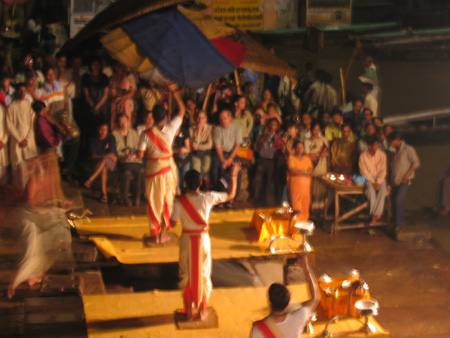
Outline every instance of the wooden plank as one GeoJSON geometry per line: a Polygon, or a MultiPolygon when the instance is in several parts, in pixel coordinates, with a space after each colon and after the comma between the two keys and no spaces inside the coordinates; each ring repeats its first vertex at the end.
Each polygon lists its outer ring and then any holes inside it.
{"type": "Polygon", "coordinates": [[[101,294],[105,294],[106,290],[101,272],[99,271],[87,271],[78,273],[77,274],[81,280],[80,289],[80,293],[83,295],[101,294]]]}

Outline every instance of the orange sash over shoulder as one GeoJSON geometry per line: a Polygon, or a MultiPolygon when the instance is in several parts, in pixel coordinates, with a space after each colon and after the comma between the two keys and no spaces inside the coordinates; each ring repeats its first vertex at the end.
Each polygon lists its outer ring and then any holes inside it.
{"type": "Polygon", "coordinates": [[[195,224],[201,227],[206,228],[208,227],[207,223],[203,218],[197,211],[193,204],[192,203],[188,198],[186,195],[183,195],[178,197],[179,202],[191,219],[195,224]]]}
{"type": "Polygon", "coordinates": [[[267,338],[285,338],[284,334],[282,333],[278,327],[273,319],[269,316],[265,318],[265,319],[254,322],[254,326],[258,328],[261,333],[267,338]]]}
{"type": "Polygon", "coordinates": [[[152,142],[162,153],[160,154],[149,154],[148,157],[149,162],[147,163],[146,170],[146,178],[149,179],[162,174],[175,170],[173,162],[172,155],[171,147],[163,137],[158,127],[155,126],[145,131],[146,134],[152,142]]]}

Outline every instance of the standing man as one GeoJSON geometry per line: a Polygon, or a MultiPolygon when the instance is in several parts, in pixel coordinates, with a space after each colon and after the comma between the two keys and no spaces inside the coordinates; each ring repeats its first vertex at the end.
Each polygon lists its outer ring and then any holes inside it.
{"type": "Polygon", "coordinates": [[[35,141],[34,125],[35,115],[30,104],[25,98],[27,91],[24,82],[17,85],[14,99],[8,107],[6,114],[6,128],[7,132],[10,136],[9,149],[13,181],[14,186],[22,192],[25,188],[28,180],[27,167],[26,160],[37,156],[37,149],[35,141]]]}
{"type": "Polygon", "coordinates": [[[379,142],[377,138],[373,136],[367,138],[367,143],[368,149],[361,154],[359,160],[359,166],[361,174],[366,178],[366,193],[369,203],[369,213],[372,217],[372,223],[378,222],[382,217],[387,189],[386,183],[387,169],[387,158],[385,153],[379,149],[379,142]]]}
{"type": "Polygon", "coordinates": [[[395,221],[395,231],[398,232],[402,230],[405,222],[405,208],[404,204],[407,191],[416,170],[420,165],[420,161],[414,148],[403,141],[400,133],[395,131],[387,136],[388,141],[390,146],[394,147],[395,153],[392,166],[391,177],[391,183],[393,190],[395,221]]]}
{"type": "Polygon", "coordinates": [[[362,86],[362,91],[364,98],[364,103],[363,108],[367,108],[371,110],[373,114],[374,118],[378,116],[378,101],[376,97],[373,92],[373,85],[369,83],[363,83],[362,86]]]}
{"type": "Polygon", "coordinates": [[[213,192],[215,191],[203,192],[200,191],[201,179],[200,173],[194,170],[188,171],[184,178],[187,189],[187,193],[179,197],[175,202],[171,222],[174,227],[179,219],[181,220],[183,229],[180,240],[179,269],[180,280],[179,287],[183,289],[184,311],[189,321],[195,318],[202,320],[206,318],[207,314],[206,307],[212,289],[211,274],[211,249],[209,233],[209,220],[210,212],[214,205],[233,199],[236,193],[237,185],[237,177],[241,167],[236,163],[231,164],[231,180],[228,192],[213,192]],[[193,315],[193,308],[197,311],[198,317],[193,315]]]}
{"type": "Polygon", "coordinates": [[[298,338],[302,333],[305,326],[313,315],[316,308],[320,300],[320,294],[319,287],[314,274],[310,266],[307,254],[299,254],[297,263],[302,267],[310,291],[311,299],[302,303],[300,308],[290,313],[286,313],[286,309],[290,301],[290,292],[284,285],[275,283],[270,286],[268,294],[271,307],[271,312],[269,316],[261,320],[254,322],[250,337],[255,338],[280,337],[291,338],[298,338]]]}
{"type": "Polygon", "coordinates": [[[156,105],[153,110],[153,114],[155,125],[141,134],[138,147],[138,158],[143,159],[145,152],[147,157],[146,168],[146,181],[145,185],[147,201],[147,210],[149,215],[150,225],[150,235],[156,237],[156,243],[163,243],[171,239],[167,234],[167,230],[171,227],[170,218],[177,185],[177,169],[172,154],[172,144],[178,130],[182,124],[185,112],[185,106],[178,91],[178,84],[172,83],[167,87],[173,94],[179,108],[177,115],[168,123],[168,112],[160,105],[156,105]]]}
{"type": "MultiPolygon", "coordinates": [[[[231,111],[227,109],[220,110],[219,117],[220,125],[215,127],[213,131],[213,139],[215,147],[215,154],[212,159],[211,175],[212,183],[216,190],[220,191],[224,191],[224,187],[227,185],[225,177],[231,165],[237,156],[238,151],[242,143],[242,129],[239,125],[232,123],[232,115],[231,111]]],[[[239,187],[240,177],[238,177],[238,182],[237,195],[239,192],[239,187]]],[[[230,209],[232,207],[232,203],[230,200],[227,205],[230,209]]]]}

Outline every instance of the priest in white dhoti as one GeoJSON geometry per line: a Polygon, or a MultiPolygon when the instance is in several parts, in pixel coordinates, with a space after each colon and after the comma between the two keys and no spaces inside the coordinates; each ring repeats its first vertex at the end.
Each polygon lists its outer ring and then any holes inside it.
{"type": "Polygon", "coordinates": [[[142,159],[146,156],[146,168],[145,193],[147,201],[147,212],[149,217],[150,227],[150,235],[156,237],[156,242],[163,243],[170,239],[167,232],[171,225],[170,221],[174,198],[176,193],[177,181],[177,172],[175,163],[173,159],[172,146],[173,141],[182,123],[185,112],[185,106],[177,89],[177,84],[170,84],[169,89],[173,94],[178,106],[178,113],[172,120],[168,121],[168,113],[160,104],[154,107],[153,114],[155,125],[141,134],[138,146],[138,158],[142,159]]]}
{"type": "Polygon", "coordinates": [[[229,188],[229,192],[217,192],[213,191],[203,192],[200,191],[201,179],[200,173],[194,170],[188,171],[185,176],[185,184],[187,188],[187,193],[177,198],[174,205],[171,221],[173,226],[180,220],[183,228],[180,240],[179,272],[180,280],[179,286],[183,290],[184,312],[189,320],[197,319],[202,320],[206,318],[207,314],[207,304],[212,290],[211,273],[211,247],[209,233],[209,219],[212,208],[217,204],[223,203],[234,198],[237,190],[237,177],[241,167],[240,164],[233,163],[231,167],[231,174],[229,188]]]}

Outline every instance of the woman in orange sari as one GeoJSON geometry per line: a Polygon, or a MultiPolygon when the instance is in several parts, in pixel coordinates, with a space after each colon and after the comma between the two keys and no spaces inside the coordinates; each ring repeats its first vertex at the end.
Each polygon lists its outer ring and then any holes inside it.
{"type": "Polygon", "coordinates": [[[287,164],[288,166],[287,179],[288,189],[292,206],[294,212],[299,212],[297,215],[297,220],[309,220],[309,212],[311,200],[311,176],[313,169],[313,165],[311,160],[308,155],[305,154],[305,147],[303,142],[299,141],[294,145],[294,153],[289,156],[287,164]]]}

